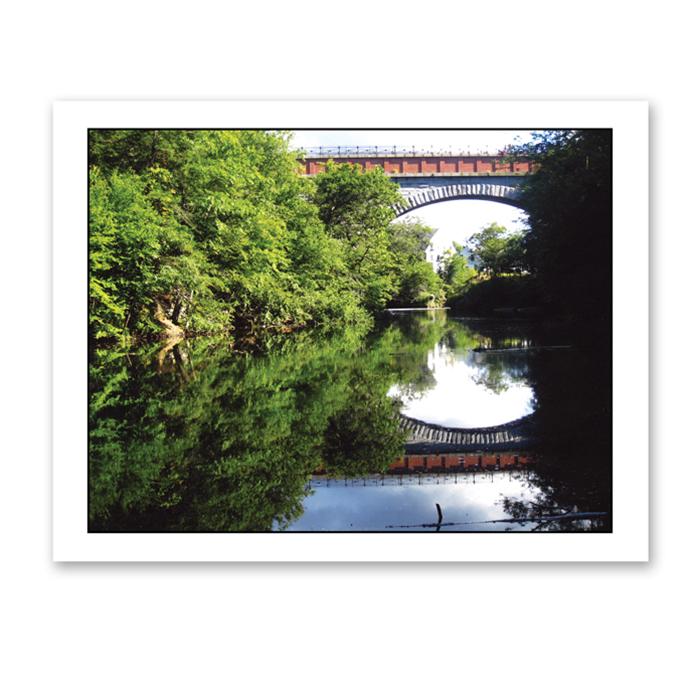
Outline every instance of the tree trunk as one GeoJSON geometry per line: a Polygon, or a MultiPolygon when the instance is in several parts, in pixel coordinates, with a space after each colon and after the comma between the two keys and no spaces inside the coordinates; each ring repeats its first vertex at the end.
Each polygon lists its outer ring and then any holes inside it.
{"type": "Polygon", "coordinates": [[[161,334],[164,339],[171,339],[184,336],[184,330],[167,317],[167,315],[162,306],[160,301],[156,300],[154,314],[155,321],[161,326],[161,334]]]}
{"type": "Polygon", "coordinates": [[[176,326],[179,322],[180,317],[183,310],[183,306],[182,301],[178,299],[175,303],[171,320],[176,326]]]}

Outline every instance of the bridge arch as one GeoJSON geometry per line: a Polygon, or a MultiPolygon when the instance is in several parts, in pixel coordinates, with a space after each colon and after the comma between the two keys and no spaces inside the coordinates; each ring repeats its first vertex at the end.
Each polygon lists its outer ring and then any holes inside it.
{"type": "Polygon", "coordinates": [[[523,209],[520,199],[520,192],[519,188],[507,185],[487,183],[459,183],[450,185],[414,187],[402,187],[401,192],[405,201],[393,207],[397,217],[422,207],[441,202],[462,199],[482,200],[491,201],[523,209]]]}
{"type": "Polygon", "coordinates": [[[518,447],[529,442],[534,418],[533,414],[502,424],[479,428],[452,428],[425,422],[400,413],[399,426],[407,432],[408,439],[407,444],[437,445],[442,449],[448,448],[463,449],[502,449],[518,447]]]}

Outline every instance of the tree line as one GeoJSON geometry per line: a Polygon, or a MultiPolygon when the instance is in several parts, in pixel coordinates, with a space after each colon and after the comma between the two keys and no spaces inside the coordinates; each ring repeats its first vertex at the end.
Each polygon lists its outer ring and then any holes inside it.
{"type": "Polygon", "coordinates": [[[540,131],[529,144],[511,150],[511,157],[533,159],[540,167],[524,181],[522,203],[530,217],[527,229],[512,234],[492,223],[443,256],[437,271],[424,257],[434,231],[416,218],[394,223],[394,206],[402,200],[399,189],[380,168],[365,172],[357,166],[330,162],[324,172],[312,178],[303,176],[288,133],[247,130],[91,130],[89,139],[90,253],[89,320],[91,339],[99,344],[124,339],[219,333],[258,334],[315,326],[367,325],[372,315],[387,306],[443,306],[490,313],[496,307],[536,307],[544,313],[604,321],[610,317],[611,275],[611,133],[607,130],[540,131]]]}
{"type": "Polygon", "coordinates": [[[496,307],[535,307],[544,315],[573,320],[587,327],[595,324],[604,338],[608,336],[612,312],[612,131],[607,129],[537,131],[529,143],[510,149],[510,158],[527,158],[538,164],[536,170],[524,180],[520,202],[528,215],[527,225],[523,232],[509,234],[492,225],[471,239],[469,251],[476,259],[481,275],[465,288],[448,297],[448,303],[455,308],[489,311],[496,307]]]}
{"type": "Polygon", "coordinates": [[[394,205],[401,201],[398,186],[379,170],[364,172],[356,166],[330,164],[325,173],[310,179],[300,174],[299,154],[290,148],[290,134],[255,130],[92,130],[89,135],[89,322],[91,339],[99,344],[124,339],[216,333],[282,331],[318,325],[366,324],[371,314],[393,302],[435,304],[442,301],[440,280],[424,257],[431,231],[417,222],[393,225],[394,205]]]}

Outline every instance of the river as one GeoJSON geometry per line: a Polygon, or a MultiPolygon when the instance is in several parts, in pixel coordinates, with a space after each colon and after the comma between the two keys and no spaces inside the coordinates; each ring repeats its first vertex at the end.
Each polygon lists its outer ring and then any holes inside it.
{"type": "Polygon", "coordinates": [[[145,345],[94,351],[90,362],[89,525],[90,531],[197,532],[308,532],[607,531],[611,530],[609,360],[599,347],[583,347],[562,327],[525,321],[461,318],[441,310],[385,313],[369,334],[351,328],[339,333],[304,332],[274,337],[261,346],[207,338],[185,340],[171,347],[145,345]]]}

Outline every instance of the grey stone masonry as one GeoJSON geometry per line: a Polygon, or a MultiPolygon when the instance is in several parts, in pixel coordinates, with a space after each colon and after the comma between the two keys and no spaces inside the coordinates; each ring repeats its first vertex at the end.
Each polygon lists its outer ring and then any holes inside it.
{"type": "Polygon", "coordinates": [[[495,183],[475,183],[465,182],[451,185],[437,185],[405,186],[401,182],[401,192],[406,202],[393,207],[397,216],[429,204],[457,199],[478,199],[499,202],[519,207],[520,189],[517,187],[495,183]]]}
{"type": "Polygon", "coordinates": [[[476,446],[476,449],[490,451],[518,447],[522,447],[524,443],[530,440],[531,434],[531,427],[534,419],[532,415],[504,424],[479,428],[453,428],[431,424],[402,415],[399,422],[401,428],[407,431],[406,445],[444,447],[467,446],[476,446]]]}

